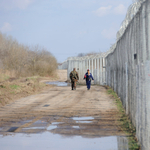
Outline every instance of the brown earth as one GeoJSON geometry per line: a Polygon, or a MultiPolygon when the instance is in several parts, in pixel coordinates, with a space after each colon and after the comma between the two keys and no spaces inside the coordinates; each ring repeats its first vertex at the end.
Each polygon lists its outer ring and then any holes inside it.
{"type": "MultiPolygon", "coordinates": [[[[47,131],[54,133],[67,135],[71,136],[72,135],[78,135],[90,137],[96,136],[100,137],[101,136],[123,136],[127,135],[121,130],[120,124],[118,121],[119,117],[117,107],[115,103],[113,98],[108,95],[105,88],[101,86],[92,86],[91,90],[87,91],[86,86],[77,86],[77,90],[72,91],[70,86],[60,87],[55,86],[44,90],[41,93],[23,98],[16,101],[0,108],[0,134],[4,135],[18,133],[35,133],[47,131]]],[[[64,70],[64,74],[66,78],[66,75],[64,70]]],[[[62,76],[61,72],[58,73],[62,76]]],[[[64,79],[62,77],[61,81],[64,79]]]]}

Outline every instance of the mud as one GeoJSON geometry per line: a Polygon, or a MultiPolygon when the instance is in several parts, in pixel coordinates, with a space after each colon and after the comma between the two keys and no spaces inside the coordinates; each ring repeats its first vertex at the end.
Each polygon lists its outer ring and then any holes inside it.
{"type": "Polygon", "coordinates": [[[87,91],[85,86],[78,86],[76,91],[71,90],[70,86],[55,86],[39,94],[30,96],[19,100],[13,103],[0,108],[0,149],[2,150],[9,149],[13,150],[22,149],[46,149],[61,150],[65,149],[92,150],[90,149],[109,150],[127,150],[128,148],[128,143],[125,132],[121,130],[120,124],[118,120],[120,116],[119,116],[117,108],[115,103],[113,99],[106,93],[106,88],[99,86],[92,86],[91,90],[87,91]]]}

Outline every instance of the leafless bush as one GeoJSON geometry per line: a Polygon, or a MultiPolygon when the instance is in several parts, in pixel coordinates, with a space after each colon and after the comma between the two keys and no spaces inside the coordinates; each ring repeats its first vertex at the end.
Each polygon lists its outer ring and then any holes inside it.
{"type": "Polygon", "coordinates": [[[11,37],[9,37],[0,33],[0,69],[6,71],[15,72],[15,75],[19,77],[20,76],[26,76],[39,75],[43,76],[50,75],[56,70],[57,66],[57,62],[54,56],[52,56],[52,54],[43,48],[42,48],[38,46],[32,47],[26,46],[19,44],[16,40],[11,37]]]}

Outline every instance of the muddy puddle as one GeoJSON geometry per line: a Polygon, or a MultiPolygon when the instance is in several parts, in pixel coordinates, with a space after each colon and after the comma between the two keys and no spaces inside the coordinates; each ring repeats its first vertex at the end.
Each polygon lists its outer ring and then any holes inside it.
{"type": "Polygon", "coordinates": [[[128,150],[128,141],[126,137],[124,136],[103,136],[103,131],[107,132],[107,128],[103,129],[104,130],[100,129],[99,125],[95,125],[95,118],[93,117],[74,117],[66,118],[58,116],[51,116],[47,117],[44,117],[41,119],[34,122],[33,121],[32,119],[25,120],[14,124],[15,125],[14,127],[12,123],[12,126],[8,128],[7,126],[3,127],[0,128],[0,150],[47,150],[45,149],[52,150],[128,150]],[[23,125],[21,126],[19,128],[19,125],[23,125]]]}
{"type": "Polygon", "coordinates": [[[64,82],[55,81],[53,82],[46,82],[46,84],[59,86],[60,87],[65,87],[70,85],[70,83],[64,82]]]}
{"type": "Polygon", "coordinates": [[[126,138],[122,137],[111,136],[109,137],[89,138],[84,138],[80,136],[73,136],[67,137],[69,136],[53,134],[48,132],[45,132],[41,134],[20,134],[20,133],[12,135],[2,137],[1,135],[0,138],[0,149],[3,150],[47,150],[45,149],[52,150],[128,150],[126,138]]]}

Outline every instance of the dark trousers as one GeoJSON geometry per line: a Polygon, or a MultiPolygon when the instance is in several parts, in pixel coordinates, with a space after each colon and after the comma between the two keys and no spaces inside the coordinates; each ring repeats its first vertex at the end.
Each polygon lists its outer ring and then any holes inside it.
{"type": "Polygon", "coordinates": [[[71,84],[72,90],[75,89],[76,89],[76,81],[71,81],[71,84]]]}
{"type": "Polygon", "coordinates": [[[87,89],[90,89],[91,85],[91,81],[86,81],[87,89]]]}

